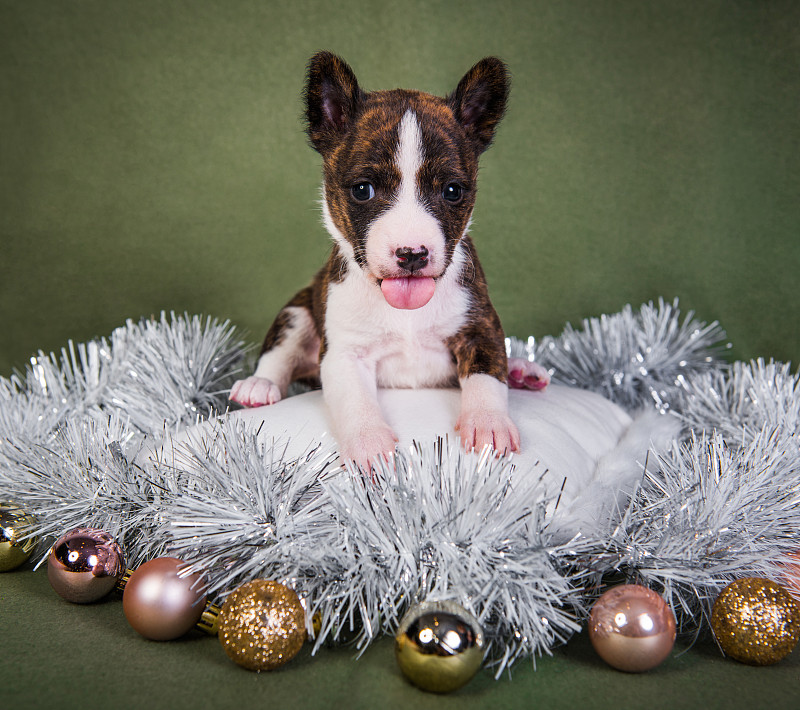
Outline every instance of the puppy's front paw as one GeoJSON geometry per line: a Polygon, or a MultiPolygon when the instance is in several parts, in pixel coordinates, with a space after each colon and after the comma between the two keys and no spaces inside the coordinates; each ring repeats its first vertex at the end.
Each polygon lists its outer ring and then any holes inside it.
{"type": "Polygon", "coordinates": [[[240,380],[234,383],[229,398],[232,401],[246,407],[256,407],[266,405],[273,404],[281,400],[282,396],[279,387],[270,380],[262,377],[251,376],[244,380],[240,380]]]}
{"type": "Polygon", "coordinates": [[[370,424],[365,425],[348,435],[341,437],[339,451],[342,460],[354,462],[363,472],[369,473],[377,459],[381,458],[388,461],[395,452],[395,447],[398,440],[393,430],[387,424],[381,423],[377,425],[370,424]]]}
{"type": "Polygon", "coordinates": [[[526,389],[537,391],[545,389],[550,382],[550,374],[545,368],[538,364],[522,358],[509,358],[508,363],[509,372],[508,381],[508,387],[516,389],[526,389]]]}
{"type": "Polygon", "coordinates": [[[454,427],[459,433],[463,445],[467,451],[481,451],[487,444],[493,447],[496,454],[500,455],[520,451],[520,436],[516,426],[508,415],[504,413],[478,410],[470,412],[462,412],[454,427]]]}

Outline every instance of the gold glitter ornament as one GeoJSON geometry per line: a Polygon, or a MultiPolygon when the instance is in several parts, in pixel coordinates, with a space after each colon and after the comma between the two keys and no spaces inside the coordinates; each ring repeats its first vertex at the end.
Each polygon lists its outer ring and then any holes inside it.
{"type": "Polygon", "coordinates": [[[250,670],[272,670],[291,660],[301,650],[306,638],[305,614],[301,601],[293,590],[278,582],[265,580],[254,580],[239,587],[226,598],[219,615],[218,638],[227,655],[238,664],[250,670]]]}
{"type": "Polygon", "coordinates": [[[20,540],[27,535],[35,524],[35,519],[21,508],[11,503],[0,502],[0,572],[10,571],[20,566],[30,557],[38,542],[35,538],[29,537],[24,540],[20,540]]]}
{"type": "Polygon", "coordinates": [[[454,602],[440,601],[428,601],[415,606],[403,617],[395,637],[395,653],[398,664],[404,675],[413,683],[424,690],[443,693],[455,690],[466,684],[480,668],[485,653],[483,632],[477,619],[465,609],[454,602]]]}
{"type": "Polygon", "coordinates": [[[719,595],[713,606],[711,624],[717,640],[724,653],[741,662],[752,665],[768,665],[778,662],[792,651],[800,638],[800,606],[786,589],[776,582],[760,578],[742,578],[728,585],[719,595]]]}

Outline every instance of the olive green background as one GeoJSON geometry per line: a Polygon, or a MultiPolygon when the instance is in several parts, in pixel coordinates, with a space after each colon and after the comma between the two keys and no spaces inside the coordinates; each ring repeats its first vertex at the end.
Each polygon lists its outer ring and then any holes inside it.
{"type": "MultiPolygon", "coordinates": [[[[473,233],[498,311],[510,335],[557,334],[570,322],[664,296],[708,321],[719,319],[734,345],[732,357],[800,360],[797,274],[800,267],[800,3],[763,0],[702,2],[428,0],[366,3],[325,0],[128,1],[0,0],[0,374],[8,375],[34,352],[108,333],[127,319],[174,309],[229,319],[258,342],[280,306],[310,278],[329,250],[319,213],[320,160],[302,134],[300,94],[307,58],[321,48],[346,57],[366,89],[402,86],[446,94],[473,63],[489,53],[503,57],[513,72],[511,103],[494,145],[484,156],[473,233]]],[[[633,677],[607,669],[581,636],[534,671],[526,664],[497,684],[487,671],[455,696],[437,697],[417,692],[401,679],[386,641],[355,662],[349,650],[304,657],[277,674],[252,675],[229,663],[211,638],[159,645],[141,640],[126,625],[117,602],[74,608],[54,596],[40,572],[0,574],[0,693],[4,707],[364,707],[797,707],[798,653],[771,669],[752,669],[722,659],[709,644],[675,656],[657,672],[633,677]]]]}
{"type": "Polygon", "coordinates": [[[31,353],[109,333],[126,319],[172,310],[229,318],[259,342],[278,309],[311,278],[330,248],[319,214],[320,160],[302,133],[300,96],[307,59],[323,47],[347,58],[365,88],[413,87],[444,95],[482,55],[497,54],[507,61],[514,76],[510,107],[493,146],[483,157],[473,233],[505,331],[519,336],[557,334],[570,322],[662,296],[726,327],[737,358],[800,359],[796,288],[800,257],[800,39],[800,4],[790,1],[549,1],[433,0],[357,3],[306,0],[132,1],[0,0],[0,375],[22,366],[31,353]]]}

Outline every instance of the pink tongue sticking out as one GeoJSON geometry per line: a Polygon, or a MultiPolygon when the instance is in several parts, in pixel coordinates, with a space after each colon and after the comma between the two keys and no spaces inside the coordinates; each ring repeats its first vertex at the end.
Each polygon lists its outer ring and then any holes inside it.
{"type": "Polygon", "coordinates": [[[429,277],[410,277],[408,278],[391,278],[383,279],[381,283],[381,290],[388,304],[396,309],[417,309],[427,304],[433,296],[435,289],[434,279],[429,277]]]}

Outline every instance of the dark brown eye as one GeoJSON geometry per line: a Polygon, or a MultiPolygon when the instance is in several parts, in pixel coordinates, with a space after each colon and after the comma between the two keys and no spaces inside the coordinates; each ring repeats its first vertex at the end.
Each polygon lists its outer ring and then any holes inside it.
{"type": "Polygon", "coordinates": [[[463,188],[457,183],[449,183],[444,189],[442,195],[445,200],[454,204],[459,202],[463,195],[463,188]]]}
{"type": "Polygon", "coordinates": [[[359,202],[366,202],[373,198],[376,193],[372,184],[366,181],[355,184],[351,188],[351,193],[354,199],[359,202]]]}

